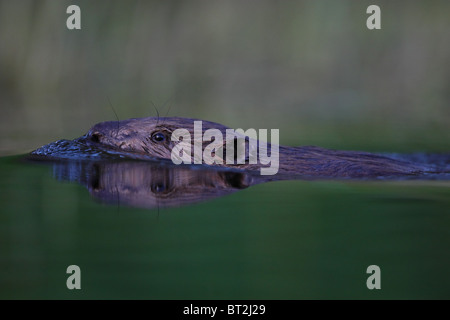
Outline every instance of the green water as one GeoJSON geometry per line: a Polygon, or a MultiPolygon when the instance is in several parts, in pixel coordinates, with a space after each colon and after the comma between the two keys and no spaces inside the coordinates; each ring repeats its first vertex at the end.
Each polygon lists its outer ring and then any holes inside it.
{"type": "Polygon", "coordinates": [[[103,204],[93,200],[85,188],[75,183],[59,182],[53,178],[49,167],[18,162],[18,157],[0,158],[0,298],[51,298],[74,299],[84,298],[191,299],[349,299],[392,299],[450,298],[450,257],[448,250],[450,243],[450,190],[448,182],[419,181],[399,182],[337,182],[285,181],[262,184],[216,199],[183,207],[150,210],[103,204]],[[81,290],[68,290],[66,286],[66,268],[73,263],[81,268],[81,290]],[[370,290],[366,287],[367,267],[374,264],[381,268],[381,290],[370,290]]]}

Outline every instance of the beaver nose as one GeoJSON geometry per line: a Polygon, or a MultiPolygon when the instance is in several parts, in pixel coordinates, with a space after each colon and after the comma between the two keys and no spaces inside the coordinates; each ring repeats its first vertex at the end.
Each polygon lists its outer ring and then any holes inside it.
{"type": "Polygon", "coordinates": [[[103,137],[103,134],[96,132],[95,132],[90,135],[90,139],[92,142],[99,143],[103,137]]]}

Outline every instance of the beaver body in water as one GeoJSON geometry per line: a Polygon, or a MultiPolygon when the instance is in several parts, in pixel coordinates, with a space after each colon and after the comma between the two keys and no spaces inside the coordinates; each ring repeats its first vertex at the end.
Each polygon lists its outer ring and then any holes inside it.
{"type": "MultiPolygon", "coordinates": [[[[171,160],[172,150],[177,143],[171,139],[172,133],[177,129],[183,128],[187,130],[194,136],[194,121],[200,121],[195,119],[172,117],[159,118],[149,117],[115,121],[109,121],[96,124],[83,136],[74,140],[61,140],[42,147],[32,152],[33,155],[55,159],[56,158],[89,158],[114,157],[144,160],[149,159],[162,159],[171,160]]],[[[294,147],[278,146],[279,158],[279,175],[301,176],[307,178],[380,178],[418,176],[429,174],[446,174],[450,172],[450,164],[448,155],[440,164],[430,162],[425,159],[419,160],[398,155],[386,155],[355,151],[347,151],[331,150],[313,146],[294,147]]],[[[257,170],[267,165],[250,163],[247,159],[244,164],[229,164],[224,161],[222,166],[249,171],[257,170]]],[[[225,137],[228,127],[220,124],[202,120],[202,134],[209,129],[218,129],[225,137]]],[[[202,142],[203,149],[211,142],[202,142]]],[[[249,143],[247,139],[246,146],[248,154],[249,143]]],[[[269,143],[267,149],[272,150],[269,143]]]]}

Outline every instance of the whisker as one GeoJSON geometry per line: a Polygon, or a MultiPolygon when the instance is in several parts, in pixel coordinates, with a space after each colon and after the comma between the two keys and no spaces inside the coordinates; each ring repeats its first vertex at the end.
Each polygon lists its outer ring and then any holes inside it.
{"type": "Polygon", "coordinates": [[[158,109],[157,108],[151,99],[150,101],[152,104],[157,114],[157,121],[156,125],[158,125],[160,116],[159,113],[158,109]]]}
{"type": "Polygon", "coordinates": [[[172,97],[170,97],[167,99],[166,100],[163,104],[161,109],[162,111],[166,108],[165,107],[169,105],[169,101],[172,100],[172,97]]]}
{"type": "Polygon", "coordinates": [[[168,115],[171,109],[171,105],[169,105],[168,109],[164,117],[167,118],[168,115]]]}
{"type": "MultiPolygon", "coordinates": [[[[170,100],[172,100],[173,97],[169,98],[168,98],[163,105],[162,110],[164,109],[167,104],[168,108],[167,111],[164,117],[164,119],[167,118],[167,117],[169,113],[171,108],[171,104],[168,104],[170,100]]],[[[164,125],[164,122],[163,123],[164,125]]]]}
{"type": "Polygon", "coordinates": [[[110,100],[109,96],[107,96],[107,98],[109,102],[111,108],[113,112],[114,113],[117,120],[117,124],[116,137],[118,136],[119,128],[119,121],[120,123],[119,117],[118,117],[116,112],[110,100]]]}

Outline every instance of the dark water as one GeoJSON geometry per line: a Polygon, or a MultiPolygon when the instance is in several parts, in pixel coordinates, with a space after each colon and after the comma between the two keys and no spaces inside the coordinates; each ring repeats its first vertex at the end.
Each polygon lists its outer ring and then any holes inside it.
{"type": "MultiPolygon", "coordinates": [[[[184,193],[191,196],[183,203],[166,202],[170,193],[190,171],[174,173],[163,166],[155,169],[136,169],[136,178],[150,173],[158,182],[133,190],[128,187],[107,190],[103,173],[114,171],[112,167],[124,165],[115,163],[97,169],[97,176],[72,167],[23,162],[21,157],[0,157],[0,298],[105,298],[190,299],[292,299],[315,298],[450,298],[450,254],[450,194],[449,181],[377,181],[373,182],[341,181],[282,181],[259,184],[246,188],[239,178],[202,172],[203,180],[189,178],[190,183],[182,184],[184,193]],[[81,290],[68,290],[66,286],[66,268],[73,263],[81,267],[81,290]],[[366,268],[374,264],[381,267],[381,290],[368,290],[366,286],[366,268]],[[162,194],[143,207],[124,196],[128,189],[128,194],[146,189],[146,200],[150,194],[162,194]],[[202,199],[195,199],[194,194],[202,194],[213,186],[222,190],[202,199]]],[[[126,186],[127,176],[123,174],[110,179],[111,185],[126,186]]]]}

